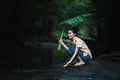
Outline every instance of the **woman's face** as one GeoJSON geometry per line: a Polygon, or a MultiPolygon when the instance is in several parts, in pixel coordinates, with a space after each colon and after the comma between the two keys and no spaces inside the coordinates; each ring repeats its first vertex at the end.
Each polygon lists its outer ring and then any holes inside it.
{"type": "Polygon", "coordinates": [[[77,34],[74,34],[72,30],[68,30],[68,35],[69,39],[73,39],[76,35],[77,34]]]}

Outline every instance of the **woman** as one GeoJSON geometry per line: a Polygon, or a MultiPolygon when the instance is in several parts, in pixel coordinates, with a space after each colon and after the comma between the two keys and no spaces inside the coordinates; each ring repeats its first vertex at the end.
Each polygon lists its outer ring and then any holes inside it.
{"type": "Polygon", "coordinates": [[[67,45],[66,45],[61,38],[59,41],[63,46],[67,51],[68,49],[68,54],[72,56],[71,59],[62,67],[67,67],[69,63],[70,64],[72,62],[75,57],[76,57],[78,61],[75,65],[74,63],[74,66],[79,66],[85,64],[85,62],[90,61],[88,60],[92,59],[91,51],[90,50],[84,41],[77,36],[77,33],[78,29],[74,28],[69,28],[67,31],[69,39],[71,40],[71,44],[67,45]]]}

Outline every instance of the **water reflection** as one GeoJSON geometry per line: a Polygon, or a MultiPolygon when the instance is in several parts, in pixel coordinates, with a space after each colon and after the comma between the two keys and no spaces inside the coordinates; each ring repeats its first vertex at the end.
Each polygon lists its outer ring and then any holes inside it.
{"type": "Polygon", "coordinates": [[[27,47],[26,46],[25,52],[26,50],[28,54],[31,54],[31,58],[32,58],[33,65],[38,66],[45,66],[55,64],[60,63],[66,59],[66,55],[67,55],[65,50],[63,49],[62,48],[59,52],[57,49],[57,44],[53,43],[48,43],[44,42],[46,43],[42,42],[30,42],[32,43],[26,42],[28,43],[25,43],[27,47]]]}

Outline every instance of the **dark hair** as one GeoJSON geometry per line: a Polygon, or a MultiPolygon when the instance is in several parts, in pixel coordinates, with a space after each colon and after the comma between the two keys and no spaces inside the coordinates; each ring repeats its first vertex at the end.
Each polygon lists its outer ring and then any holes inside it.
{"type": "Polygon", "coordinates": [[[79,28],[71,27],[67,29],[67,31],[70,30],[77,35],[77,33],[79,30],[79,28]]]}

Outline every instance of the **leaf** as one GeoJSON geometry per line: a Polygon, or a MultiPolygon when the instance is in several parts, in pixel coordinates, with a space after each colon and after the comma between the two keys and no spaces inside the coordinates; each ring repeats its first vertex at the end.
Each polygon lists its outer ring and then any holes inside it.
{"type": "Polygon", "coordinates": [[[68,19],[64,21],[61,22],[60,25],[66,25],[75,26],[79,24],[84,21],[84,17],[90,16],[92,14],[84,14],[77,16],[70,19],[68,19]]]}

